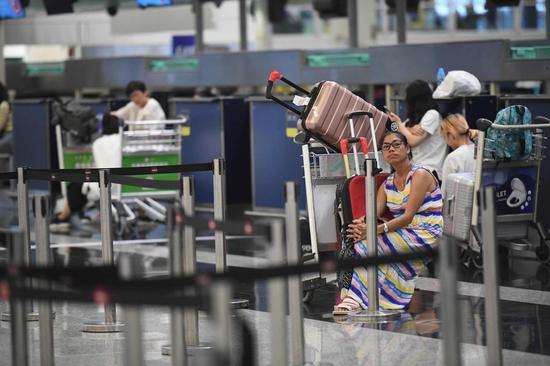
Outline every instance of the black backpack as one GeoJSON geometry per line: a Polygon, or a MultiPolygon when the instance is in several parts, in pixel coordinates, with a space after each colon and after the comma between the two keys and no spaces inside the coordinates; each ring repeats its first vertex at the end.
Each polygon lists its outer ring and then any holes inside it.
{"type": "Polygon", "coordinates": [[[71,101],[64,103],[59,100],[55,100],[52,105],[52,124],[61,126],[62,130],[67,131],[75,142],[81,144],[88,144],[92,141],[92,136],[98,131],[98,121],[96,116],[91,107],[83,105],[75,101],[71,101]]]}

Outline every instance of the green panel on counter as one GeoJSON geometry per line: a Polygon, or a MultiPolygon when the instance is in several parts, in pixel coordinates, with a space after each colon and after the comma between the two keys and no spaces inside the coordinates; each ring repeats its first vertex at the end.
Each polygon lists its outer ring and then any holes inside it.
{"type": "MultiPolygon", "coordinates": [[[[130,156],[124,156],[122,162],[122,167],[134,167],[155,166],[180,165],[180,158],[178,153],[174,154],[164,154],[146,155],[142,156],[138,155],[130,156]]],[[[135,177],[154,180],[168,180],[177,181],[179,178],[179,174],[175,173],[170,173],[168,174],[161,174],[139,175],[135,177]]],[[[163,191],[154,189],[130,186],[122,186],[122,193],[156,192],[163,191]]]]}
{"type": "Polygon", "coordinates": [[[512,47],[511,49],[512,55],[512,59],[517,60],[525,60],[546,59],[550,59],[550,46],[530,46],[528,47],[512,47]]]}
{"type": "Polygon", "coordinates": [[[49,76],[64,75],[64,63],[56,63],[54,64],[30,64],[26,65],[26,75],[30,77],[39,76],[49,76]]]}
{"type": "Polygon", "coordinates": [[[150,67],[151,71],[157,72],[170,71],[196,71],[198,67],[199,63],[199,58],[181,58],[179,59],[170,59],[152,60],[150,63],[150,67]]]}
{"type": "Polygon", "coordinates": [[[64,169],[79,169],[94,168],[94,162],[93,155],[91,151],[70,151],[65,150],[63,153],[64,169]]]}
{"type": "Polygon", "coordinates": [[[308,55],[307,58],[308,65],[311,67],[327,67],[350,66],[365,66],[369,64],[369,53],[335,53],[333,54],[316,54],[308,55]]]}

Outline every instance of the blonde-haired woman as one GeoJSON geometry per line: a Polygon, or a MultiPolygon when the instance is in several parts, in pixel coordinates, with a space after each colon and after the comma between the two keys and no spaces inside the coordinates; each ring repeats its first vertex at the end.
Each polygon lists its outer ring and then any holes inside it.
{"type": "Polygon", "coordinates": [[[475,148],[473,141],[477,138],[479,131],[470,129],[466,120],[461,114],[453,114],[446,117],[441,124],[441,133],[446,143],[453,151],[445,159],[442,170],[442,190],[445,191],[445,181],[449,174],[456,173],[471,172],[475,172],[475,162],[474,158],[475,148]]]}

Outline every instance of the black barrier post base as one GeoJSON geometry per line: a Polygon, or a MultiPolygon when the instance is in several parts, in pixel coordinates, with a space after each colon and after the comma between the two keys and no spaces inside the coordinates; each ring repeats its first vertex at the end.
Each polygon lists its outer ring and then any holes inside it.
{"type": "Polygon", "coordinates": [[[249,307],[249,301],[245,299],[232,299],[230,302],[232,309],[248,309],[249,307]]]}
{"type": "Polygon", "coordinates": [[[87,333],[113,333],[122,332],[124,329],[124,324],[120,323],[107,324],[103,323],[88,323],[83,326],[82,332],[87,333]]]}
{"type": "Polygon", "coordinates": [[[372,323],[382,323],[386,322],[400,319],[401,314],[397,311],[387,310],[363,310],[365,311],[360,311],[356,313],[352,313],[348,315],[348,318],[353,321],[359,322],[372,323]]]}
{"type": "MultiPolygon", "coordinates": [[[[27,313],[26,320],[29,322],[34,322],[39,320],[39,316],[38,312],[30,312],[32,313],[27,313]]],[[[10,312],[2,312],[1,317],[1,321],[7,322],[11,321],[11,316],[10,312]]],[[[52,316],[55,317],[55,313],[53,313],[52,316]]]]}
{"type": "MultiPolygon", "coordinates": [[[[212,351],[213,347],[213,346],[207,343],[201,343],[198,345],[186,345],[187,354],[190,355],[195,355],[201,352],[208,352],[212,351]]],[[[171,356],[172,350],[172,346],[170,345],[164,345],[161,349],[161,354],[165,356],[171,356]]]]}

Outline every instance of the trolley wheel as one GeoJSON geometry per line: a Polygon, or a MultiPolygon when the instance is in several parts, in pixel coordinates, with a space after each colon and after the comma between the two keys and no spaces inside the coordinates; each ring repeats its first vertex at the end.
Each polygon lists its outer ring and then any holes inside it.
{"type": "Polygon", "coordinates": [[[535,252],[538,259],[543,263],[549,263],[550,261],[550,241],[546,241],[542,243],[541,244],[541,245],[535,249],[535,252]]]}
{"type": "Polygon", "coordinates": [[[471,256],[471,262],[474,266],[474,267],[478,269],[482,269],[483,267],[483,254],[480,250],[480,252],[473,252],[471,256]]]}
{"type": "Polygon", "coordinates": [[[470,253],[468,249],[462,249],[461,247],[460,252],[460,262],[464,267],[469,268],[470,266],[470,253]]]}
{"type": "Polygon", "coordinates": [[[313,300],[314,294],[314,290],[310,290],[308,291],[303,291],[303,303],[308,304],[313,300]]]}

